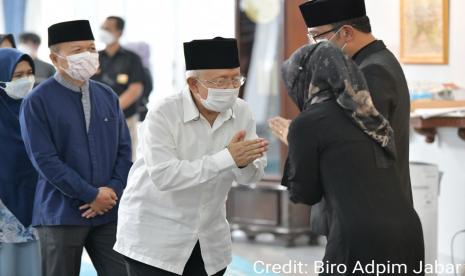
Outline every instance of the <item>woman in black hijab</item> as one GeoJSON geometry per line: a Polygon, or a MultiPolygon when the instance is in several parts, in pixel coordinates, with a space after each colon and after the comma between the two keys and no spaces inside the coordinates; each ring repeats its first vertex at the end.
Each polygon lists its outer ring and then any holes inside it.
{"type": "Polygon", "coordinates": [[[317,266],[320,275],[369,275],[365,269],[367,265],[376,264],[381,271],[385,267],[385,275],[424,275],[423,273],[415,274],[423,264],[424,256],[424,248],[421,224],[416,213],[402,191],[395,167],[395,147],[392,128],[389,123],[374,107],[365,79],[358,67],[337,48],[328,42],[313,45],[307,45],[297,50],[283,66],[283,76],[289,95],[298,106],[302,112],[290,125],[288,137],[289,153],[282,182],[289,190],[292,202],[314,205],[324,198],[331,211],[328,240],[323,262],[324,266],[317,266]]]}

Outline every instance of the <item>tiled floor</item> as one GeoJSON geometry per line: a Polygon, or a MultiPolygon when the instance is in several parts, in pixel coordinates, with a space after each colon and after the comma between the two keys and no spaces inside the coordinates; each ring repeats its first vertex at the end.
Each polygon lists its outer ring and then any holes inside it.
{"type": "MultiPolygon", "coordinates": [[[[228,268],[226,276],[251,276],[255,275],[268,276],[287,275],[285,276],[304,275],[317,275],[312,273],[314,261],[321,260],[324,253],[324,246],[312,247],[306,245],[306,238],[298,239],[296,243],[300,246],[289,248],[285,247],[283,242],[277,241],[270,235],[258,235],[256,242],[248,242],[241,233],[235,233],[233,247],[233,262],[228,268]],[[290,262],[293,264],[302,263],[302,270],[306,265],[305,269],[310,271],[310,273],[274,273],[270,268],[267,272],[265,265],[284,265],[290,262]]],[[[97,276],[95,271],[88,256],[84,253],[80,276],[97,276]]]]}
{"type": "MultiPolygon", "coordinates": [[[[228,268],[226,276],[252,276],[256,275],[267,276],[289,276],[306,275],[315,276],[318,274],[314,272],[314,262],[322,260],[324,253],[324,239],[320,240],[320,246],[308,246],[306,238],[303,237],[296,242],[298,246],[290,248],[286,247],[283,242],[275,240],[272,235],[259,235],[256,241],[251,242],[246,240],[245,236],[240,233],[234,233],[233,246],[233,262],[228,268]],[[278,265],[280,269],[292,268],[292,271],[285,270],[280,273],[276,270],[272,272],[272,265],[278,265]],[[265,269],[268,264],[268,270],[265,269]]],[[[81,272],[81,276],[97,276],[86,253],[83,257],[83,264],[81,272]]],[[[450,263],[449,257],[440,255],[439,258],[440,263],[450,263]]],[[[445,276],[454,275],[445,273],[436,276],[445,276]]]]}
{"type": "Polygon", "coordinates": [[[255,274],[250,275],[260,275],[268,264],[268,271],[272,270],[272,265],[279,265],[275,268],[285,270],[273,275],[284,275],[288,276],[301,275],[317,275],[313,270],[313,265],[315,261],[319,261],[323,258],[324,252],[324,239],[319,242],[323,245],[317,246],[308,246],[306,237],[296,240],[297,246],[289,248],[284,246],[284,242],[275,240],[272,235],[261,235],[257,237],[257,241],[250,243],[244,237],[235,235],[233,246],[233,254],[248,260],[251,264],[256,266],[255,274]],[[299,266],[301,272],[307,273],[299,273],[299,266]]]}
{"type": "MultiPolygon", "coordinates": [[[[233,250],[234,254],[248,260],[252,264],[258,261],[261,261],[266,264],[277,264],[281,265],[289,263],[290,260],[292,265],[293,264],[300,262],[305,266],[307,273],[296,273],[296,272],[276,274],[275,275],[287,276],[306,275],[318,275],[314,271],[314,267],[315,261],[321,261],[323,257],[325,248],[324,249],[325,238],[320,239],[320,246],[309,246],[305,245],[306,241],[305,239],[301,241],[297,247],[289,248],[284,247],[280,242],[273,241],[272,237],[262,236],[260,242],[248,243],[245,238],[240,236],[240,237],[236,239],[233,245],[233,250]]],[[[438,264],[448,265],[452,262],[449,256],[439,254],[438,259],[438,264]]],[[[434,276],[453,276],[453,273],[439,273],[434,276]]],[[[465,272],[463,269],[456,274],[460,276],[465,276],[465,272]]],[[[249,275],[262,275],[257,273],[249,275]]],[[[461,268],[465,268],[463,264],[461,268]]],[[[434,274],[426,274],[429,276],[434,274]]]]}

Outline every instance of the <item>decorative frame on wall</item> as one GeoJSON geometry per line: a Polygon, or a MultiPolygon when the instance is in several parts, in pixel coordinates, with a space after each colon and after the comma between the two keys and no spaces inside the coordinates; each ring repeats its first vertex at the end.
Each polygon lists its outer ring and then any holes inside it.
{"type": "Polygon", "coordinates": [[[400,0],[400,16],[401,20],[400,41],[400,58],[403,63],[418,64],[448,64],[449,46],[449,0],[400,0]]]}

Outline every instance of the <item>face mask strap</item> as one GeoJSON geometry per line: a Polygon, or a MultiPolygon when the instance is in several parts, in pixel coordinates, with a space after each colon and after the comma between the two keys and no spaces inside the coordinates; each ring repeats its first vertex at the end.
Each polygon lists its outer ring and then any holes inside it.
{"type": "Polygon", "coordinates": [[[54,52],[53,54],[54,54],[60,58],[66,60],[67,60],[67,57],[65,56],[63,56],[59,54],[54,52]]]}
{"type": "MultiPolygon", "coordinates": [[[[341,31],[344,26],[341,26],[335,34],[329,39],[327,40],[330,42],[332,42],[332,39],[341,31]]],[[[346,41],[342,47],[341,46],[341,51],[344,51],[345,47],[346,49],[347,43],[346,41]]]]}
{"type": "Polygon", "coordinates": [[[197,78],[197,80],[196,78],[197,82],[199,82],[202,86],[208,90],[210,88],[206,86],[205,86],[201,80],[197,78]]]}
{"type": "MultiPolygon", "coordinates": [[[[57,53],[53,53],[56,55],[60,58],[64,59],[65,60],[69,63],[69,57],[71,56],[63,56],[57,53]]],[[[83,53],[74,54],[76,55],[81,54],[86,52],[81,52],[83,53]]],[[[88,50],[87,52],[89,52],[88,50]]]]}
{"type": "Polygon", "coordinates": [[[341,26],[336,32],[333,36],[330,36],[332,37],[327,40],[330,42],[332,42],[332,39],[337,36],[337,34],[341,31],[344,26],[341,26]]]}
{"type": "MultiPolygon", "coordinates": [[[[66,61],[67,63],[68,61],[68,65],[69,67],[69,63],[67,57],[66,57],[54,52],[53,55],[54,53],[57,57],[62,59],[66,61]]],[[[62,66],[58,64],[58,68],[66,71],[62,66]]]]}
{"type": "Polygon", "coordinates": [[[346,42],[341,48],[341,51],[344,51],[345,47],[346,49],[347,44],[346,42]]]}

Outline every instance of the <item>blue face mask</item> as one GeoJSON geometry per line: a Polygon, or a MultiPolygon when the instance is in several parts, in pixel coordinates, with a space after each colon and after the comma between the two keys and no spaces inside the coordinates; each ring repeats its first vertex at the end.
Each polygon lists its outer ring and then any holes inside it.
{"type": "Polygon", "coordinates": [[[2,88],[10,98],[17,100],[22,99],[32,90],[35,80],[34,76],[32,74],[31,76],[25,77],[9,82],[0,82],[1,83],[5,84],[5,87],[2,87],[2,88]]]}

